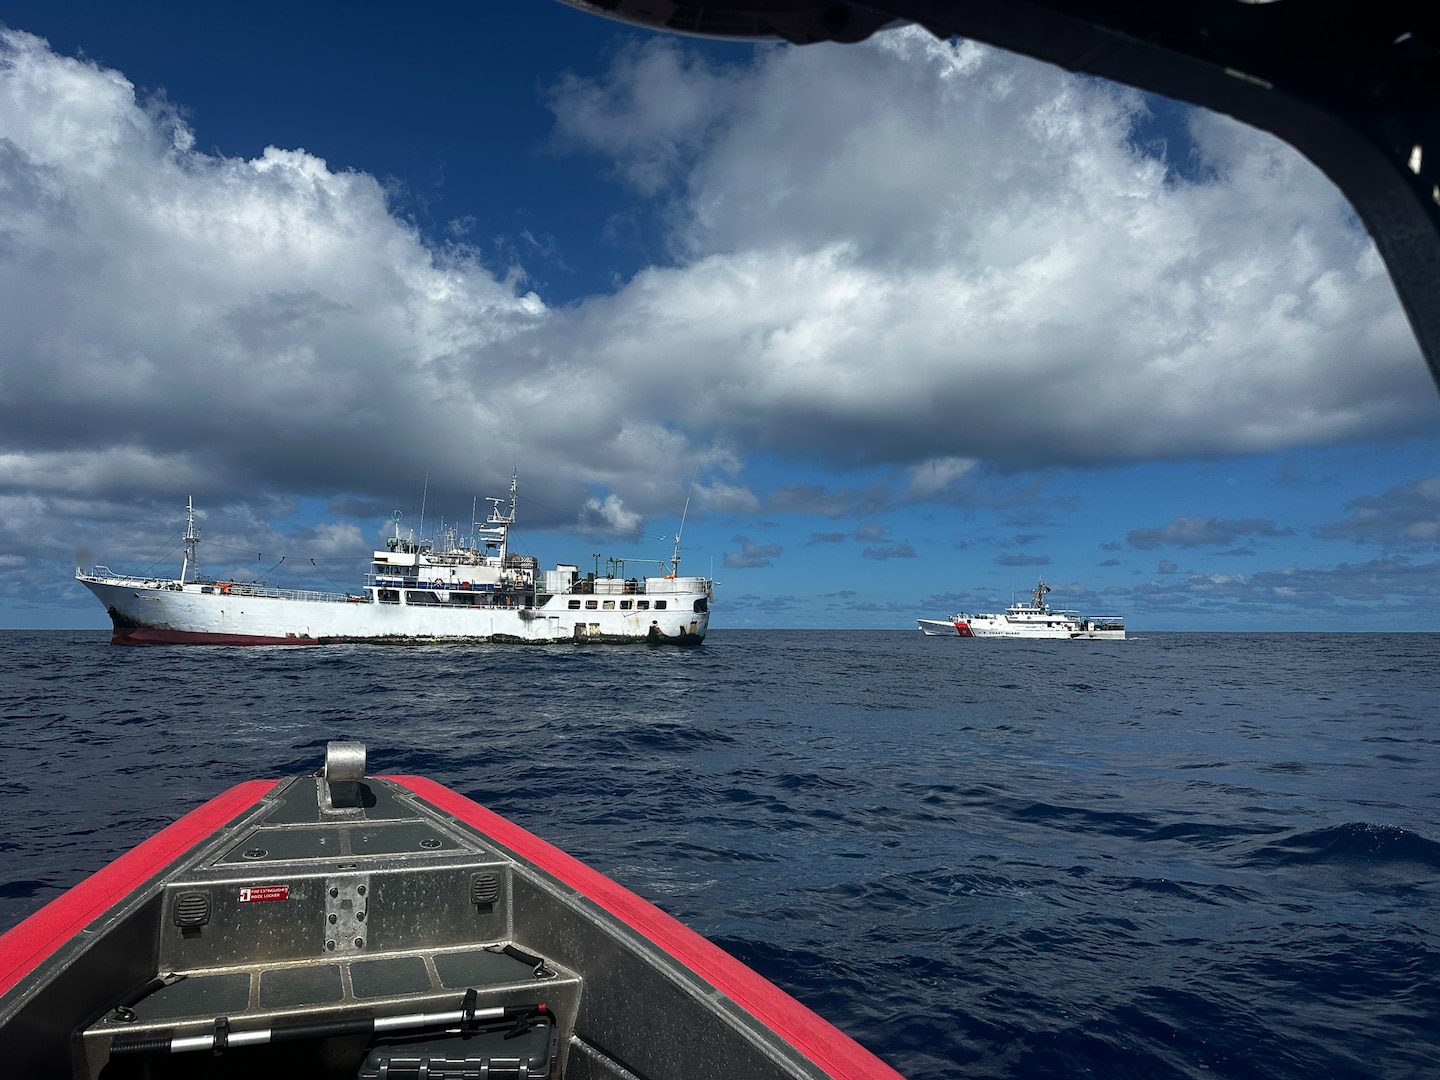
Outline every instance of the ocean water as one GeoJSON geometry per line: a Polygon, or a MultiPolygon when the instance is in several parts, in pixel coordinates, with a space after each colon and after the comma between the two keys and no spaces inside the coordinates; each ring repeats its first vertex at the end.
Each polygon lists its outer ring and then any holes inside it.
{"type": "Polygon", "coordinates": [[[8,927],[139,840],[236,781],[313,771],[329,738],[364,739],[373,771],[423,773],[480,800],[659,904],[810,1005],[910,1077],[1434,1077],[1440,1069],[1440,636],[1134,634],[1128,642],[977,642],[897,632],[713,632],[701,649],[333,646],[319,649],[114,648],[98,633],[0,631],[0,928],[8,927]]]}

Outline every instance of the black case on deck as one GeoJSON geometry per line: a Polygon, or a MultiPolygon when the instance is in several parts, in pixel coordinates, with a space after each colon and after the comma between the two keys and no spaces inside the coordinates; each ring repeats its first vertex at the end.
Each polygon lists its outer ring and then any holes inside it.
{"type": "Polygon", "coordinates": [[[370,1051],[360,1069],[359,1080],[486,1080],[542,1080],[550,1075],[556,1048],[556,1032],[551,1018],[543,1013],[519,1021],[481,1029],[473,1033],[389,1040],[370,1051]]]}

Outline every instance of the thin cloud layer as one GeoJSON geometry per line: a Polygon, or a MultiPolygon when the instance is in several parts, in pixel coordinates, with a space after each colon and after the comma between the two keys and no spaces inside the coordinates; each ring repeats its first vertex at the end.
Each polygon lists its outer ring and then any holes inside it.
{"type": "Polygon", "coordinates": [[[1357,620],[1360,627],[1378,602],[1384,601],[1389,618],[1427,629],[1433,626],[1433,609],[1440,600],[1440,583],[1433,563],[1416,564],[1394,559],[1379,559],[1361,563],[1341,563],[1329,568],[1288,567],[1249,574],[1192,574],[1167,582],[1150,581],[1132,590],[1126,601],[1144,617],[1155,618],[1179,612],[1191,615],[1204,612],[1245,614],[1254,619],[1277,618],[1282,625],[1295,620],[1313,620],[1317,615],[1340,621],[1357,620]]]}
{"type": "Polygon", "coordinates": [[[1322,539],[1343,539],[1358,543],[1377,543],[1388,548],[1425,550],[1440,547],[1440,476],[1431,476],[1390,489],[1379,496],[1361,496],[1351,502],[1352,515],[1340,522],[1325,525],[1316,530],[1316,536],[1322,539]]]}
{"type": "Polygon", "coordinates": [[[1132,530],[1127,537],[1128,543],[1135,549],[1151,550],[1163,547],[1187,548],[1231,545],[1245,537],[1280,537],[1292,535],[1293,530],[1279,527],[1272,521],[1261,519],[1222,520],[1206,517],[1181,517],[1162,527],[1132,530]]]}

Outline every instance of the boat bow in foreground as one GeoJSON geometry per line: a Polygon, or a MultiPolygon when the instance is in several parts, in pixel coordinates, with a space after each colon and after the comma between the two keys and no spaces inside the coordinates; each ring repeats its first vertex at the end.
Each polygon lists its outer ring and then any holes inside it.
{"type": "Polygon", "coordinates": [[[27,1078],[224,1077],[549,1077],[553,1080],[898,1079],[898,1074],[793,998],[651,904],[507,820],[431,780],[407,776],[364,778],[364,746],[332,742],[322,771],[312,777],[243,783],[195,810],[0,936],[0,1055],[8,1075],[27,1078]]]}

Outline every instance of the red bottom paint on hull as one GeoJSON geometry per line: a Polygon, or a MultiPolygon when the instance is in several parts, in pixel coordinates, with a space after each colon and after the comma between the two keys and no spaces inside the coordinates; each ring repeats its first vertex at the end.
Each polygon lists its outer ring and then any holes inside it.
{"type": "Polygon", "coordinates": [[[320,644],[316,639],[307,637],[277,637],[201,632],[192,632],[142,627],[115,627],[112,633],[111,645],[173,645],[177,644],[196,645],[255,646],[314,646],[320,644]]]}

